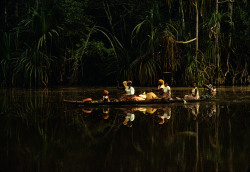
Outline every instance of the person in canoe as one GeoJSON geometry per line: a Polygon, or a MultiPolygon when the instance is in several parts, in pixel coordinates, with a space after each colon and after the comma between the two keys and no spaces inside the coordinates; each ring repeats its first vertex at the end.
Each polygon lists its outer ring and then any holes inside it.
{"type": "Polygon", "coordinates": [[[127,87],[125,87],[125,91],[127,96],[133,96],[135,94],[135,90],[133,86],[132,88],[132,81],[127,81],[127,87]]]}
{"type": "Polygon", "coordinates": [[[209,82],[211,81],[207,81],[207,83],[202,85],[206,88],[206,94],[208,97],[212,97],[216,95],[216,90],[215,86],[214,86],[209,82]]]}
{"type": "Polygon", "coordinates": [[[120,99],[120,101],[125,101],[132,100],[133,95],[134,97],[135,91],[134,87],[132,87],[132,81],[125,81],[123,82],[125,93],[120,99]]]}
{"type": "Polygon", "coordinates": [[[164,81],[161,79],[158,80],[158,85],[157,89],[153,90],[157,93],[155,94],[154,92],[150,92],[146,94],[146,100],[150,100],[163,98],[164,96],[164,90],[165,86],[164,85],[164,81]]]}
{"type": "Polygon", "coordinates": [[[166,81],[165,86],[163,89],[164,92],[163,97],[165,99],[172,99],[171,96],[171,89],[167,82],[166,81]]]}
{"type": "Polygon", "coordinates": [[[195,82],[193,82],[193,87],[191,91],[191,94],[185,95],[183,99],[178,97],[175,98],[178,100],[186,100],[184,102],[187,100],[199,100],[200,99],[199,92],[197,85],[197,83],[195,82]]]}
{"type": "Polygon", "coordinates": [[[104,90],[104,93],[102,101],[105,102],[110,102],[109,94],[108,90],[104,90]]]}
{"type": "Polygon", "coordinates": [[[164,80],[160,79],[158,81],[158,86],[156,90],[155,91],[158,98],[163,98],[164,94],[164,90],[165,86],[164,84],[164,80]]]}
{"type": "Polygon", "coordinates": [[[184,96],[184,100],[196,100],[200,99],[199,92],[197,85],[197,83],[195,82],[193,82],[193,87],[191,91],[191,94],[187,95],[184,96]]]}
{"type": "Polygon", "coordinates": [[[124,92],[127,87],[127,81],[123,81],[123,87],[121,87],[120,88],[119,83],[118,81],[117,88],[119,90],[124,90],[124,92]]]}

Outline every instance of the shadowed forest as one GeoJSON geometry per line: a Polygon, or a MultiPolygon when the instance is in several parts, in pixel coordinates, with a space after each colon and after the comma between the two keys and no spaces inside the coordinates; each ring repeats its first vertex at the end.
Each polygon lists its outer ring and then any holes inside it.
{"type": "Polygon", "coordinates": [[[249,2],[244,0],[143,0],[29,0],[1,0],[0,5],[0,85],[7,87],[38,87],[64,85],[113,86],[124,80],[132,80],[135,85],[146,86],[154,85],[160,77],[173,85],[178,86],[184,86],[195,80],[201,85],[207,79],[218,85],[244,85],[249,83],[250,45],[250,33],[249,2]]]}

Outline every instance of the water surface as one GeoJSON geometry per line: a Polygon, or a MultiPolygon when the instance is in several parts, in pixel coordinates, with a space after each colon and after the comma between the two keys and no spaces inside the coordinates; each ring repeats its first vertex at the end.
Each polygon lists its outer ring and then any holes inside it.
{"type": "MultiPolygon", "coordinates": [[[[0,134],[1,138],[0,147],[0,171],[103,171],[249,171],[250,155],[249,147],[250,139],[250,87],[227,87],[219,88],[216,98],[201,103],[178,103],[163,105],[131,106],[90,108],[73,106],[63,103],[63,99],[80,100],[89,97],[100,99],[104,88],[95,88],[70,87],[66,88],[34,89],[0,89],[0,134]]],[[[173,88],[173,96],[183,97],[189,90],[182,88],[173,88]]],[[[110,88],[110,96],[116,99],[121,93],[114,88],[110,88]]],[[[153,88],[136,88],[137,91],[149,91],[153,88]]],[[[204,89],[200,89],[201,94],[204,89]]]]}

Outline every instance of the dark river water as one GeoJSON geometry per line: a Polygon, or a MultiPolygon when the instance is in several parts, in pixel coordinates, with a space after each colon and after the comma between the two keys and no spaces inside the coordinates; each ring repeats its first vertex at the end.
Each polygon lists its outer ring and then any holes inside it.
{"type": "MultiPolygon", "coordinates": [[[[30,172],[41,171],[66,172],[117,171],[121,172],[128,171],[232,171],[248,172],[250,168],[250,87],[226,87],[218,88],[216,97],[207,101],[196,103],[177,103],[161,105],[131,106],[89,108],[85,107],[73,106],[63,102],[64,99],[79,100],[89,97],[96,99],[101,99],[104,88],[93,88],[72,87],[68,88],[32,89],[0,89],[0,172],[15,171],[30,172]]],[[[187,89],[181,88],[172,88],[173,97],[182,97],[187,93],[187,89]]],[[[121,94],[114,88],[110,88],[110,97],[117,98],[121,94]]],[[[136,90],[148,91],[153,88],[136,88],[136,90]]],[[[202,87],[199,94],[203,92],[202,87]]]]}

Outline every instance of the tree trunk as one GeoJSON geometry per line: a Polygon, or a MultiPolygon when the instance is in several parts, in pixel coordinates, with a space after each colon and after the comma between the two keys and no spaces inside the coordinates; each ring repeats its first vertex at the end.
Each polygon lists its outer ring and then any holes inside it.
{"type": "Polygon", "coordinates": [[[111,29],[113,35],[115,36],[115,31],[113,23],[112,19],[113,21],[112,15],[110,10],[109,5],[106,1],[104,3],[104,0],[102,1],[105,12],[110,25],[111,29]]]}
{"type": "Polygon", "coordinates": [[[39,0],[36,0],[36,5],[35,9],[38,10],[39,4],[39,0]]]}
{"type": "Polygon", "coordinates": [[[6,8],[7,5],[5,3],[4,14],[4,19],[5,27],[7,24],[7,6],[6,8]]]}
{"type": "Polygon", "coordinates": [[[196,42],[195,57],[195,63],[196,65],[195,66],[197,70],[197,66],[198,52],[198,33],[199,29],[198,31],[199,27],[198,29],[199,22],[199,18],[198,5],[197,1],[199,0],[196,0],[195,4],[196,10],[196,42]]]}
{"type": "Polygon", "coordinates": [[[184,16],[185,18],[184,14],[183,5],[183,0],[179,0],[180,6],[180,10],[182,18],[181,17],[182,25],[182,35],[186,34],[185,33],[185,20],[184,16]]]}
{"type": "Polygon", "coordinates": [[[16,17],[20,16],[18,14],[18,1],[16,1],[15,4],[15,17],[16,17]]]}
{"type": "Polygon", "coordinates": [[[218,83],[219,86],[221,84],[220,71],[220,61],[219,46],[219,42],[218,44],[219,37],[218,39],[219,35],[218,24],[218,18],[217,20],[218,14],[218,0],[216,0],[216,13],[215,11],[216,15],[216,21],[215,36],[215,56],[217,63],[217,70],[218,74],[217,72],[218,78],[217,77],[218,83]]]}
{"type": "Polygon", "coordinates": [[[225,74],[225,78],[229,72],[229,64],[231,52],[232,36],[233,20],[232,22],[233,10],[233,2],[231,0],[228,2],[228,6],[229,22],[229,28],[230,30],[228,38],[228,47],[227,62],[227,70],[225,74]]]}

